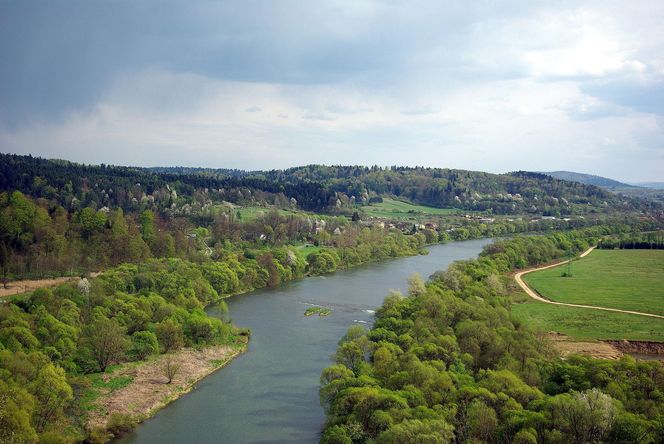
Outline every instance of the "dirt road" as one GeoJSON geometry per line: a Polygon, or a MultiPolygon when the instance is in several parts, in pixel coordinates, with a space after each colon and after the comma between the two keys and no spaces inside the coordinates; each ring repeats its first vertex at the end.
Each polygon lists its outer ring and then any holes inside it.
{"type": "MultiPolygon", "coordinates": [[[[625,313],[664,319],[664,316],[655,314],[626,310],[611,308],[595,306],[576,304],[558,302],[547,299],[538,294],[537,292],[529,287],[522,278],[523,275],[533,272],[559,266],[567,263],[569,260],[533,269],[526,270],[516,273],[514,277],[519,286],[532,298],[538,301],[550,304],[565,306],[591,309],[615,312],[625,313]]],[[[591,247],[579,256],[581,258],[586,256],[592,252],[596,247],[591,247]]]]}
{"type": "MultiPolygon", "coordinates": [[[[49,279],[25,280],[9,282],[7,289],[0,285],[0,298],[11,296],[35,290],[39,288],[50,287],[56,286],[63,283],[79,279],[79,277],[61,277],[49,279]]],[[[89,277],[95,277],[99,275],[99,271],[98,272],[90,273],[89,277]]]]}

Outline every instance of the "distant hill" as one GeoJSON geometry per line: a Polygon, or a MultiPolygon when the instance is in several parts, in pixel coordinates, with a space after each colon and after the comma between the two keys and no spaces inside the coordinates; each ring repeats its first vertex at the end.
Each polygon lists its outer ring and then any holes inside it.
{"type": "Polygon", "coordinates": [[[558,179],[577,182],[588,185],[592,185],[613,190],[613,189],[632,188],[638,188],[638,186],[628,184],[600,176],[588,174],[566,171],[556,171],[552,172],[544,172],[542,173],[558,179]]]}
{"type": "MultiPolygon", "coordinates": [[[[415,167],[341,166],[309,165],[282,170],[260,171],[180,167],[142,168],[101,165],[85,165],[64,161],[0,153],[0,190],[18,190],[35,198],[43,198],[73,210],[85,207],[120,207],[126,212],[136,213],[148,209],[169,215],[179,208],[188,213],[200,213],[209,216],[209,208],[216,203],[229,202],[241,205],[258,205],[296,206],[307,211],[336,213],[351,212],[374,197],[389,197],[431,207],[477,211],[488,211],[494,214],[563,216],[622,212],[642,209],[642,202],[620,196],[611,190],[578,182],[560,180],[550,175],[521,171],[499,174],[450,169],[415,167]]],[[[645,190],[633,186],[631,190],[645,190]]]]}
{"type": "Polygon", "coordinates": [[[657,190],[664,190],[664,182],[639,182],[641,183],[636,183],[632,184],[632,185],[641,187],[654,189],[657,190]]]}

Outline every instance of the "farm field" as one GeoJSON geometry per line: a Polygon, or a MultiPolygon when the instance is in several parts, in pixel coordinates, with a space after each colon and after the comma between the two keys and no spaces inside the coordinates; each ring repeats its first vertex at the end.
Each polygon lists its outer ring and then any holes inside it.
{"type": "MultiPolygon", "coordinates": [[[[572,263],[571,268],[572,277],[562,277],[562,273],[568,269],[566,265],[530,273],[522,277],[526,283],[541,295],[553,301],[621,309],[664,315],[664,250],[595,250],[589,255],[572,263]]],[[[563,308],[558,306],[549,306],[552,312],[563,308]]],[[[657,319],[646,319],[651,323],[657,323],[657,319]]]]}
{"type": "Polygon", "coordinates": [[[418,205],[389,198],[384,198],[382,203],[373,203],[368,206],[363,207],[364,212],[369,216],[381,218],[397,219],[406,220],[410,219],[415,220],[424,216],[441,216],[459,213],[460,210],[452,208],[438,208],[418,205]]]}
{"type": "Polygon", "coordinates": [[[611,312],[581,308],[553,305],[528,299],[526,302],[514,304],[511,309],[513,317],[536,329],[546,332],[555,331],[576,339],[593,340],[604,340],[611,339],[615,340],[650,341],[664,342],[664,320],[637,315],[611,312]]]}

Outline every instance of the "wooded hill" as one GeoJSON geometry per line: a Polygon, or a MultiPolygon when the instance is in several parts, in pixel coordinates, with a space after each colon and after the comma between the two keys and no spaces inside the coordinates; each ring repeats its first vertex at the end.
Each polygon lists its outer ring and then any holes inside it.
{"type": "Polygon", "coordinates": [[[54,199],[69,210],[85,207],[121,207],[126,213],[149,209],[163,213],[173,212],[188,204],[192,211],[214,202],[226,201],[242,205],[267,203],[284,207],[288,205],[315,212],[343,212],[368,203],[372,197],[389,195],[416,203],[436,207],[490,212],[496,214],[526,214],[556,216],[595,213],[611,213],[652,209],[651,205],[637,200],[619,196],[595,186],[555,179],[544,174],[525,172],[498,174],[449,169],[397,167],[334,166],[312,165],[281,170],[247,172],[239,170],[217,170],[194,168],[157,168],[151,169],[102,165],[92,166],[57,160],[47,160],[30,156],[0,154],[0,190],[20,190],[36,198],[54,199]]]}
{"type": "Polygon", "coordinates": [[[577,182],[609,189],[624,188],[639,188],[636,186],[627,184],[608,178],[600,176],[582,173],[566,171],[554,171],[552,172],[543,172],[542,174],[548,175],[558,179],[577,182]]]}

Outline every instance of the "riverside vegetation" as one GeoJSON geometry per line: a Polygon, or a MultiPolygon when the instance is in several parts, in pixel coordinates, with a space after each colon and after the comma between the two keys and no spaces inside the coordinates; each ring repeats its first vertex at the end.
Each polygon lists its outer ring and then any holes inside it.
{"type": "Polygon", "coordinates": [[[467,442],[562,443],[573,442],[656,443],[664,440],[664,367],[658,362],[636,361],[629,356],[615,362],[572,355],[563,361],[556,356],[546,339],[511,315],[509,274],[512,270],[537,265],[581,251],[612,229],[598,228],[502,241],[485,248],[479,259],[456,263],[446,271],[434,274],[427,283],[413,278],[407,298],[395,292],[387,296],[370,331],[354,325],[342,339],[335,356],[336,363],[322,372],[320,396],[329,417],[322,440],[326,443],[374,442],[379,443],[436,443],[467,442]]]}

